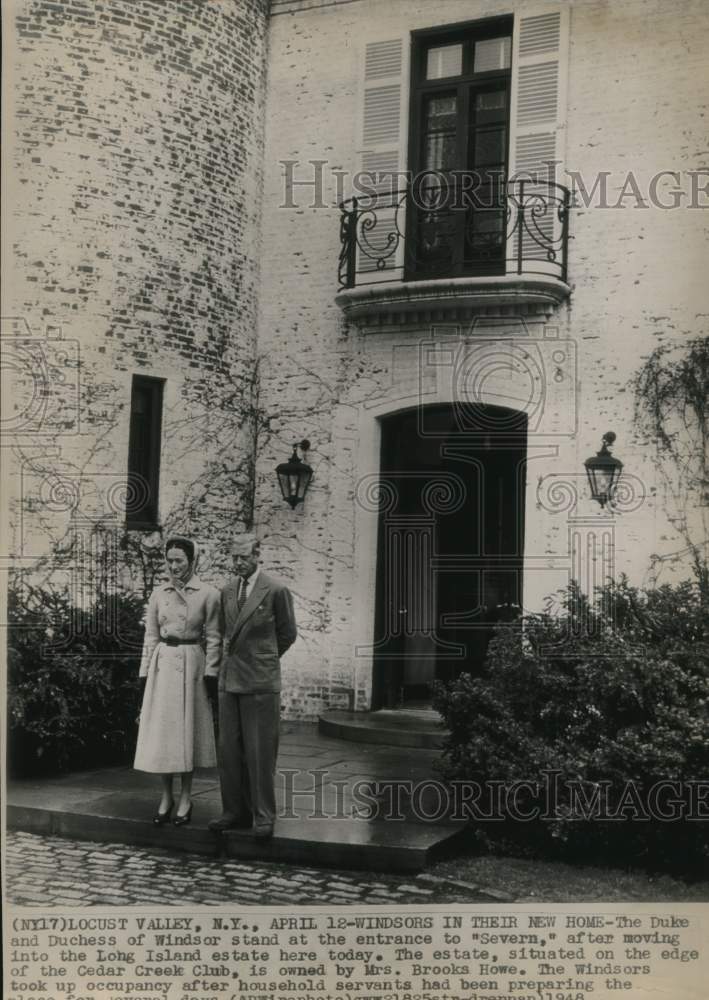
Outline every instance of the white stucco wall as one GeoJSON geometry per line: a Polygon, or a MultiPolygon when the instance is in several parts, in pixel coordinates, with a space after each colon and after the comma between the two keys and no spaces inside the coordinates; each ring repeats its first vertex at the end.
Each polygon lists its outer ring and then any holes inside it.
{"type": "MultiPolygon", "coordinates": [[[[276,4],[271,21],[263,228],[264,266],[259,314],[259,350],[264,358],[263,406],[274,418],[259,458],[257,518],[270,544],[272,563],[295,588],[303,637],[286,662],[287,704],[293,714],[311,716],[326,704],[344,705],[353,688],[360,708],[370,703],[371,660],[353,655],[355,647],[372,642],[377,515],[354,500],[359,482],[379,472],[378,417],[418,402],[421,343],[435,338],[439,352],[451,341],[461,364],[483,339],[510,337],[505,321],[517,326],[546,361],[542,420],[530,436],[525,533],[525,606],[534,609],[572,574],[591,581],[593,565],[578,547],[591,530],[615,546],[613,570],[646,584],[689,576],[687,555],[650,565],[653,552],[667,558],[685,546],[676,530],[652,445],[639,439],[633,425],[631,380],[642,360],[659,344],[679,343],[704,332],[706,214],[695,205],[709,203],[697,171],[704,165],[706,99],[694,86],[703,68],[709,28],[706,6],[697,2],[571,3],[563,169],[581,173],[589,191],[600,171],[607,172],[607,202],[618,207],[580,206],[572,213],[569,259],[570,300],[550,315],[481,317],[473,324],[390,328],[374,334],[347,324],[335,303],[339,219],[337,175],[358,170],[364,43],[403,37],[406,51],[410,31],[532,8],[529,3],[443,1],[438,3],[360,0],[336,5],[276,4]],[[616,431],[616,453],[626,465],[626,509],[606,523],[586,490],[583,460],[599,448],[602,433],[616,431]],[[273,490],[273,468],[303,436],[313,443],[308,458],[316,473],[304,507],[292,514],[273,490]],[[283,161],[298,161],[293,174],[299,181],[313,177],[308,161],[323,160],[325,208],[308,207],[309,187],[294,188],[295,207],[285,208],[283,161]],[[684,198],[678,208],[638,207],[637,190],[649,201],[653,177],[661,171],[680,172],[659,182],[656,199],[671,203],[670,188],[680,187],[684,198]],[[547,360],[557,341],[563,345],[564,377],[556,383],[547,360]],[[570,508],[564,502],[564,480],[578,491],[578,502],[570,508]],[[573,534],[578,536],[575,556],[569,545],[573,534]]],[[[426,382],[426,401],[451,401],[453,390],[444,365],[435,382],[426,382]]],[[[515,386],[487,384],[490,402],[515,399],[515,386]]],[[[611,564],[600,561],[595,565],[597,580],[611,564]]]]}

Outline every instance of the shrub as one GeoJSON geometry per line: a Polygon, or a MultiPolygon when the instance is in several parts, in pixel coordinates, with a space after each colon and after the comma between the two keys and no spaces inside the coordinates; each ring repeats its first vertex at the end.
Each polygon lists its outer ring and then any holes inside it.
{"type": "Polygon", "coordinates": [[[85,609],[74,606],[67,594],[50,589],[27,586],[9,591],[8,676],[8,762],[14,776],[61,772],[67,769],[110,765],[125,761],[134,747],[138,706],[138,672],[143,633],[143,599],[131,594],[106,595],[85,609]]]}
{"type": "Polygon", "coordinates": [[[453,781],[474,782],[489,792],[493,781],[508,789],[493,821],[483,819],[481,810],[474,814],[476,841],[487,846],[569,859],[597,860],[696,870],[709,859],[708,823],[686,817],[688,808],[709,818],[709,618],[699,590],[689,583],[642,593],[622,580],[602,589],[594,606],[573,586],[563,597],[560,614],[527,615],[518,625],[499,627],[489,647],[483,677],[461,676],[456,682],[436,687],[434,703],[449,728],[442,761],[444,776],[453,781]]]}

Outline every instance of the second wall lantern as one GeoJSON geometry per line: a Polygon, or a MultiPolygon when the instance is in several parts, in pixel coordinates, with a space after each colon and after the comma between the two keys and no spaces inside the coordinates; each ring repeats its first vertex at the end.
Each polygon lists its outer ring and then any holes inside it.
{"type": "Polygon", "coordinates": [[[614,443],[616,436],[614,432],[607,432],[602,439],[602,447],[596,454],[584,462],[593,499],[597,501],[602,508],[611,503],[616,490],[623,466],[622,462],[611,454],[609,449],[614,443]]]}

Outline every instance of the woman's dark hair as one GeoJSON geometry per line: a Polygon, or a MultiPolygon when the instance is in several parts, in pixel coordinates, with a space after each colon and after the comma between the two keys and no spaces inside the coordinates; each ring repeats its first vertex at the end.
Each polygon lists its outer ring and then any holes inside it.
{"type": "Polygon", "coordinates": [[[169,539],[168,540],[165,545],[165,556],[167,557],[168,550],[176,548],[184,552],[190,562],[194,562],[195,552],[195,547],[193,542],[188,539],[183,537],[176,536],[169,539]]]}

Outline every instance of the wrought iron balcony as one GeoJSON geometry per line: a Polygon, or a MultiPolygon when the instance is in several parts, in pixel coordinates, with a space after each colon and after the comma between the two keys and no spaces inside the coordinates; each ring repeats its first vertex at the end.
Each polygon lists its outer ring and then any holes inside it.
{"type": "Polygon", "coordinates": [[[346,313],[356,316],[381,311],[381,302],[390,302],[393,310],[413,311],[425,302],[432,310],[437,296],[471,306],[494,303],[525,302],[557,303],[568,295],[567,259],[570,192],[560,184],[528,178],[508,181],[488,175],[462,173],[411,184],[405,190],[372,189],[341,204],[341,249],[338,272],[340,291],[337,300],[346,313]]]}

